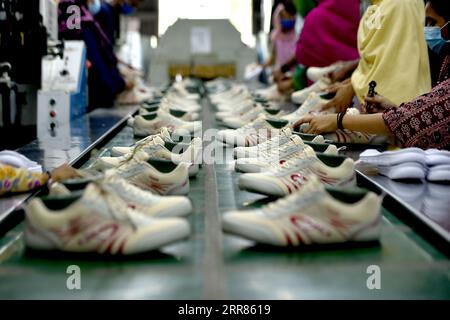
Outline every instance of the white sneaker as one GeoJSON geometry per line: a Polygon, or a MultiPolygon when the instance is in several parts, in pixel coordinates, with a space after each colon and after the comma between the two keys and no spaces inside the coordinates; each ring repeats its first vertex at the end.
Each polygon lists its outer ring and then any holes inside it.
{"type": "Polygon", "coordinates": [[[224,92],[210,95],[210,99],[212,103],[217,104],[219,104],[230,100],[239,99],[243,99],[247,98],[251,96],[246,87],[247,86],[236,85],[224,92]]]}
{"type": "Polygon", "coordinates": [[[335,189],[327,189],[313,176],[305,185],[302,190],[256,210],[238,211],[225,213],[222,220],[224,231],[263,244],[277,246],[299,246],[317,244],[333,244],[351,242],[369,242],[379,240],[381,228],[381,199],[374,193],[359,189],[352,191],[343,191],[335,189]]]}
{"type": "Polygon", "coordinates": [[[171,134],[168,128],[162,127],[159,134],[151,135],[144,138],[140,140],[128,147],[112,147],[110,151],[112,156],[117,157],[123,156],[127,154],[132,153],[137,148],[143,146],[150,146],[156,144],[156,138],[158,137],[164,141],[164,143],[173,144],[177,144],[171,139],[171,134]]]}
{"type": "MultiPolygon", "coordinates": [[[[159,196],[143,190],[130,184],[125,180],[117,176],[111,175],[91,182],[98,183],[103,188],[125,201],[129,207],[142,213],[149,217],[155,218],[182,217],[189,215],[192,211],[192,205],[188,197],[180,196],[159,196]]],[[[69,180],[62,183],[53,183],[51,186],[49,196],[69,196],[72,192],[76,192],[85,188],[90,182],[87,180],[85,185],[77,180],[69,180]]]]}
{"type": "Polygon", "coordinates": [[[303,141],[306,142],[314,143],[319,144],[324,144],[331,143],[331,141],[325,139],[323,135],[308,134],[297,132],[293,132],[293,134],[297,135],[302,138],[303,141]]]}
{"type": "Polygon", "coordinates": [[[132,208],[144,214],[149,217],[159,218],[176,217],[183,217],[192,213],[192,204],[188,197],[180,196],[160,196],[156,195],[132,185],[125,180],[114,176],[110,176],[101,181],[102,187],[110,191],[122,199],[132,208]]]}
{"type": "Polygon", "coordinates": [[[250,99],[243,101],[238,104],[224,110],[216,113],[216,119],[221,120],[226,117],[241,116],[243,115],[254,108],[255,103],[250,99]]]}
{"type": "Polygon", "coordinates": [[[130,147],[113,147],[111,150],[111,154],[115,157],[125,157],[138,151],[143,151],[147,153],[152,157],[161,159],[170,160],[176,163],[184,162],[191,163],[200,164],[202,160],[201,158],[202,154],[202,142],[201,138],[193,138],[189,144],[181,143],[177,144],[172,141],[169,141],[158,136],[153,136],[151,140],[142,141],[130,147]],[[174,146],[172,150],[170,150],[165,146],[170,144],[174,146]]]}
{"type": "Polygon", "coordinates": [[[102,171],[120,166],[121,164],[138,155],[139,158],[146,161],[151,160],[164,160],[173,162],[174,164],[185,163],[189,166],[189,172],[190,176],[195,176],[199,170],[199,165],[202,159],[202,142],[200,138],[194,138],[186,151],[180,154],[169,151],[165,146],[163,140],[157,137],[153,140],[155,144],[149,145],[145,145],[135,148],[132,152],[120,157],[99,157],[92,166],[92,169],[102,171]]]}
{"type": "Polygon", "coordinates": [[[286,96],[283,95],[278,89],[277,85],[275,84],[265,89],[260,89],[255,91],[255,94],[261,97],[270,101],[282,101],[286,100],[286,96]]]}
{"type": "Polygon", "coordinates": [[[259,173],[249,173],[241,175],[239,179],[239,187],[244,190],[259,193],[270,196],[282,197],[301,189],[305,182],[309,180],[312,175],[317,175],[322,182],[326,185],[340,187],[354,187],[356,184],[356,179],[353,159],[335,156],[316,155],[303,159],[294,159],[273,170],[259,173]]]}
{"type": "MultiPolygon", "coordinates": [[[[199,164],[190,162],[182,161],[178,161],[178,154],[173,154],[169,151],[163,146],[157,144],[153,147],[149,147],[144,150],[138,150],[134,153],[119,157],[101,157],[96,160],[87,170],[94,170],[99,172],[103,172],[110,169],[116,168],[126,163],[131,159],[138,159],[142,161],[150,162],[161,162],[168,165],[173,164],[177,164],[184,163],[188,168],[189,177],[194,177],[198,174],[199,170],[199,164]]],[[[189,157],[189,154],[185,155],[189,157]]]]}
{"type": "MultiPolygon", "coordinates": [[[[247,158],[256,158],[260,155],[264,153],[272,153],[282,147],[288,142],[292,141],[291,137],[293,134],[291,129],[287,127],[281,130],[278,135],[273,138],[255,146],[249,147],[238,147],[234,148],[234,159],[247,158]]],[[[338,151],[334,145],[326,145],[324,138],[320,135],[314,136],[314,139],[308,135],[303,134],[299,135],[295,134],[295,135],[300,137],[303,141],[310,145],[317,152],[331,154],[333,154],[338,151]],[[302,136],[307,138],[303,140],[302,136]]]]}
{"type": "Polygon", "coordinates": [[[186,89],[185,84],[184,84],[180,82],[175,82],[172,86],[169,91],[169,94],[173,94],[178,95],[178,96],[188,100],[198,100],[201,98],[199,94],[195,93],[191,93],[186,89]]]}
{"type": "MultiPolygon", "coordinates": [[[[282,167],[285,163],[294,159],[298,159],[298,160],[310,157],[315,155],[315,150],[311,147],[303,143],[303,141],[297,136],[292,136],[292,141],[286,144],[279,150],[271,153],[263,154],[256,158],[245,158],[237,159],[235,165],[236,171],[247,173],[255,173],[262,172],[266,170],[277,170],[282,167]]],[[[334,155],[339,154],[335,145],[329,145],[323,154],[334,155]]]]}
{"type": "Polygon", "coordinates": [[[311,93],[315,92],[316,93],[322,92],[326,89],[327,89],[331,82],[328,78],[323,78],[316,82],[312,85],[302,90],[292,93],[291,98],[292,102],[293,102],[297,104],[303,104],[311,93]]]}
{"type": "Polygon", "coordinates": [[[144,190],[147,190],[160,195],[185,195],[189,193],[189,179],[188,164],[184,163],[180,163],[175,167],[172,165],[168,165],[163,172],[153,166],[149,163],[139,158],[141,154],[137,153],[135,157],[120,165],[119,167],[106,171],[106,175],[117,175],[123,178],[132,184],[144,190]]]}
{"type": "Polygon", "coordinates": [[[145,137],[159,133],[160,129],[163,127],[167,127],[171,131],[173,136],[178,136],[191,135],[200,132],[202,128],[202,122],[200,121],[189,122],[181,120],[175,117],[163,110],[159,110],[156,114],[152,115],[138,116],[134,117],[133,127],[135,135],[145,137]]]}
{"type": "Polygon", "coordinates": [[[291,141],[290,137],[292,136],[292,130],[289,128],[285,128],[281,130],[280,129],[279,134],[268,140],[264,142],[254,146],[248,147],[234,147],[234,156],[236,159],[245,158],[254,158],[259,156],[260,154],[269,152],[271,150],[277,149],[281,147],[285,144],[291,141]]]}
{"type": "Polygon", "coordinates": [[[253,121],[254,121],[262,115],[265,115],[269,117],[273,115],[267,112],[265,108],[262,105],[258,104],[257,105],[244,114],[240,116],[236,116],[226,117],[222,119],[224,125],[232,129],[236,129],[240,128],[253,121]]]}
{"type": "Polygon", "coordinates": [[[307,74],[306,74],[308,79],[314,82],[316,82],[325,77],[330,73],[335,71],[340,68],[341,68],[342,64],[343,63],[336,63],[326,67],[309,67],[307,70],[307,74]]]}
{"type": "Polygon", "coordinates": [[[269,169],[276,170],[279,164],[283,164],[296,157],[302,158],[314,156],[315,152],[311,147],[305,145],[299,136],[290,136],[291,141],[285,144],[277,150],[272,150],[259,154],[259,156],[254,158],[243,158],[235,160],[235,170],[239,172],[248,173],[258,173],[269,169]]]}
{"type": "Polygon", "coordinates": [[[294,124],[303,117],[307,115],[311,112],[315,110],[317,110],[327,103],[327,100],[321,98],[317,93],[313,92],[308,96],[308,97],[304,103],[294,112],[290,114],[286,115],[282,117],[281,118],[285,120],[288,120],[290,124],[294,124]]]}
{"type": "Polygon", "coordinates": [[[128,255],[141,253],[157,249],[168,244],[184,239],[190,234],[190,228],[188,222],[180,218],[152,219],[137,211],[129,208],[123,200],[115,195],[95,184],[89,184],[81,197],[73,195],[67,197],[42,199],[36,198],[30,201],[26,208],[25,230],[24,235],[26,245],[30,248],[38,250],[55,250],[76,253],[95,253],[111,255],[128,255]]]}
{"type": "Polygon", "coordinates": [[[181,98],[166,96],[161,100],[161,104],[169,106],[171,108],[181,110],[187,112],[200,112],[202,108],[202,106],[198,103],[193,101],[180,99],[181,98]]]}
{"type": "Polygon", "coordinates": [[[220,130],[218,133],[218,139],[223,142],[230,145],[235,146],[254,146],[267,140],[271,138],[279,133],[280,129],[281,129],[288,124],[283,122],[278,129],[271,124],[275,124],[269,119],[266,119],[264,115],[250,123],[236,130],[229,129],[227,130],[220,130]]]}

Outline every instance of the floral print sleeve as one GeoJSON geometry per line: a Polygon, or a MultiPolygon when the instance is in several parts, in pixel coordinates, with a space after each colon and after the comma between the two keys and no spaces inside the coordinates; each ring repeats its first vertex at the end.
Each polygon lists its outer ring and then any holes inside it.
{"type": "Polygon", "coordinates": [[[37,173],[33,173],[21,168],[15,168],[11,166],[5,165],[0,164],[0,196],[7,193],[24,192],[29,191],[41,187],[47,183],[48,176],[45,174],[37,173]]]}
{"type": "Polygon", "coordinates": [[[408,103],[404,103],[400,107],[387,110],[383,114],[383,119],[390,130],[401,143],[405,147],[418,147],[424,149],[434,148],[441,149],[450,149],[450,80],[446,80],[434,87],[430,93],[423,95],[408,103]]]}

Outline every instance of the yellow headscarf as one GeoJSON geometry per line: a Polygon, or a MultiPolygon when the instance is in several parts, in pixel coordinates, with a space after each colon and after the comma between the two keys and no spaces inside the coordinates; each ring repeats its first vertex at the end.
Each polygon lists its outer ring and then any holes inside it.
{"type": "Polygon", "coordinates": [[[376,92],[397,104],[408,101],[431,90],[431,78],[429,65],[427,45],[424,36],[424,29],[425,14],[423,0],[372,0],[373,5],[368,8],[361,21],[358,32],[358,48],[361,59],[357,68],[352,76],[352,85],[360,101],[363,101],[363,97],[367,94],[369,83],[373,80],[377,82],[376,92]]]}

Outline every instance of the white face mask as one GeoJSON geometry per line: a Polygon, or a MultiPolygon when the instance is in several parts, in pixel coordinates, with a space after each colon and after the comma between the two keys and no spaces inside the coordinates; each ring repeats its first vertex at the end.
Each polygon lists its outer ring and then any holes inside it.
{"type": "Polygon", "coordinates": [[[101,8],[101,1],[99,0],[95,0],[90,4],[89,3],[88,8],[91,14],[94,16],[100,12],[101,8]]]}

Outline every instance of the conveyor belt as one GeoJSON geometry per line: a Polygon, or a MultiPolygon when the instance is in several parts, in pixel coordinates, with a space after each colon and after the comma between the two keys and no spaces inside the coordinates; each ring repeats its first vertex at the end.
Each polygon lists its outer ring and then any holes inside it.
{"type": "MultiPolygon", "coordinates": [[[[230,155],[226,164],[205,164],[196,179],[191,180],[191,191],[189,195],[193,202],[196,212],[189,218],[193,232],[189,241],[165,247],[159,252],[133,258],[114,260],[90,259],[68,256],[49,257],[24,254],[21,238],[22,225],[18,226],[0,241],[0,298],[59,299],[239,299],[415,299],[450,299],[450,262],[445,256],[387,210],[383,209],[383,227],[380,245],[348,248],[344,247],[297,251],[268,249],[263,247],[255,247],[251,242],[221,233],[220,215],[227,210],[260,206],[264,201],[264,197],[239,190],[237,186],[238,173],[233,172],[230,155]],[[66,287],[66,267],[75,264],[80,266],[82,274],[82,290],[69,291],[66,287]],[[369,275],[366,271],[372,264],[381,268],[381,290],[369,290],[365,284],[369,275]]],[[[125,126],[105,147],[133,142],[132,130],[125,126]]],[[[218,127],[210,109],[204,109],[204,128],[218,127]]],[[[208,102],[204,100],[205,107],[209,108],[208,102]]]]}

